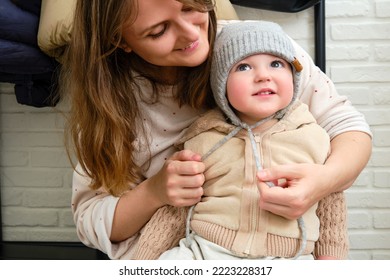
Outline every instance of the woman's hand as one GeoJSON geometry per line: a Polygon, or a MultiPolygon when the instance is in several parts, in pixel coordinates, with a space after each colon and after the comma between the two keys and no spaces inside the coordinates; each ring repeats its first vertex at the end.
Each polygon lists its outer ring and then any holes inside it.
{"type": "Polygon", "coordinates": [[[121,196],[116,207],[112,229],[110,238],[112,242],[120,242],[132,236],[140,230],[150,219],[159,208],[167,204],[178,207],[190,206],[200,201],[203,191],[202,185],[205,179],[203,174],[205,167],[201,160],[200,156],[188,150],[184,150],[176,153],[166,160],[160,171],[155,175],[144,181],[132,190],[125,193],[121,196]]]}
{"type": "Polygon", "coordinates": [[[259,187],[260,195],[259,204],[262,209],[266,210],[289,219],[296,219],[301,216],[313,205],[331,192],[328,187],[331,183],[332,179],[330,175],[329,171],[325,165],[311,164],[290,164],[272,167],[258,172],[257,177],[259,181],[259,187]],[[275,182],[280,181],[284,181],[280,186],[270,187],[263,182],[273,182],[276,186],[275,182]]]}
{"type": "Polygon", "coordinates": [[[276,166],[259,172],[256,177],[259,179],[260,201],[260,207],[271,212],[289,219],[296,219],[306,212],[310,207],[323,198],[331,193],[345,190],[350,187],[366,165],[371,155],[371,137],[364,132],[354,131],[345,132],[335,137],[331,142],[331,153],[326,161],[324,165],[312,164],[293,164],[276,166]],[[260,182],[272,182],[281,179],[288,180],[283,184],[283,188],[276,187],[270,188],[266,184],[260,182]]]}
{"type": "Polygon", "coordinates": [[[201,160],[201,156],[188,150],[183,150],[172,155],[164,164],[160,171],[154,176],[150,178],[148,184],[153,190],[153,195],[160,201],[161,205],[166,205],[166,204],[178,207],[190,206],[199,202],[203,194],[203,189],[202,187],[205,180],[203,173],[205,169],[205,165],[201,160]]]}

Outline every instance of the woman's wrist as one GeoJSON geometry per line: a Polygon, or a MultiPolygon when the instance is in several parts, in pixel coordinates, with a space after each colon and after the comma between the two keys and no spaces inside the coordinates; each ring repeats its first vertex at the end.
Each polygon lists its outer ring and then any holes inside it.
{"type": "Polygon", "coordinates": [[[145,198],[141,201],[144,203],[147,203],[149,208],[150,207],[156,210],[161,207],[167,204],[161,200],[162,197],[156,189],[158,187],[152,178],[151,178],[144,181],[139,185],[138,185],[136,189],[138,188],[138,191],[142,192],[142,196],[145,198]]]}
{"type": "Polygon", "coordinates": [[[112,242],[119,242],[132,236],[138,232],[150,219],[154,214],[163,204],[156,196],[153,192],[153,188],[148,184],[150,183],[146,180],[128,192],[123,193],[118,202],[115,212],[113,222],[112,230],[110,238],[112,242]]]}

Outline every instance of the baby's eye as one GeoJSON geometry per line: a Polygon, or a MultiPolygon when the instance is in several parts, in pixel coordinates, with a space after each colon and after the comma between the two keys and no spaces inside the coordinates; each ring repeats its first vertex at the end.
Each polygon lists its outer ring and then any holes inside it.
{"type": "Polygon", "coordinates": [[[239,71],[246,71],[252,69],[250,65],[245,63],[241,64],[239,64],[236,68],[237,73],[239,71]]]}
{"type": "Polygon", "coordinates": [[[280,68],[284,67],[284,62],[279,60],[276,60],[271,62],[271,67],[276,68],[280,68]]]}

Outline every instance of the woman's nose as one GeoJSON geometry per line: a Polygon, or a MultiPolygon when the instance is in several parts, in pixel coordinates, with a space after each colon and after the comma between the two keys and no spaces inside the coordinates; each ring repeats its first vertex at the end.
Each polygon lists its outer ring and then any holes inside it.
{"type": "Polygon", "coordinates": [[[183,39],[186,43],[191,42],[193,42],[199,39],[199,27],[191,22],[184,19],[181,19],[177,24],[178,37],[183,39]]]}

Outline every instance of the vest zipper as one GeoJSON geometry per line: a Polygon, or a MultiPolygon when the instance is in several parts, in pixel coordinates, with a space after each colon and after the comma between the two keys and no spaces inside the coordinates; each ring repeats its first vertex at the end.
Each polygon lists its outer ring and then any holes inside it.
{"type": "MultiPolygon", "coordinates": [[[[251,172],[252,172],[252,179],[253,183],[251,187],[251,190],[258,195],[251,197],[250,207],[250,217],[249,236],[248,241],[244,252],[249,255],[251,253],[251,249],[258,227],[258,220],[259,211],[260,211],[258,203],[259,195],[260,195],[257,187],[256,180],[256,176],[257,170],[255,165],[254,165],[251,172]]],[[[262,139],[260,135],[256,134],[254,134],[255,140],[257,147],[258,150],[260,154],[260,160],[262,163],[261,150],[261,145],[262,139]]],[[[253,160],[255,160],[254,157],[253,151],[251,148],[253,160]]]]}

